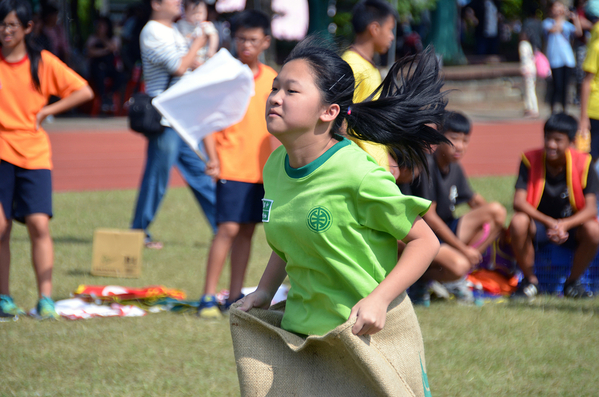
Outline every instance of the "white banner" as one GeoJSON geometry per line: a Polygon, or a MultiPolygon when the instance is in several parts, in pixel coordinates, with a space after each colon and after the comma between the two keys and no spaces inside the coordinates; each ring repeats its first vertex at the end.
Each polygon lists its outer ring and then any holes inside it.
{"type": "Polygon", "coordinates": [[[254,94],[254,81],[253,74],[249,67],[233,57],[226,49],[222,49],[203,65],[192,72],[187,74],[174,85],[153,99],[152,103],[156,108],[166,119],[188,145],[202,157],[198,150],[198,144],[205,136],[213,132],[222,130],[242,120],[247,110],[250,99],[254,94]]]}

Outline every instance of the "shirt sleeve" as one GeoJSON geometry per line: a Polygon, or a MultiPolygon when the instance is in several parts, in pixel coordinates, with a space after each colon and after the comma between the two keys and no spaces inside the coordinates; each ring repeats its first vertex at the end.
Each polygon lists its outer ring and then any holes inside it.
{"type": "Polygon", "coordinates": [[[459,163],[456,163],[458,172],[457,175],[458,180],[457,182],[459,195],[457,204],[470,201],[474,195],[474,193],[464,172],[463,169],[459,163]]]}
{"type": "Polygon", "coordinates": [[[599,193],[598,188],[599,190],[599,177],[598,177],[595,169],[593,164],[591,164],[587,176],[586,186],[583,190],[583,194],[587,194],[592,193],[596,195],[599,193]]]}
{"type": "Polygon", "coordinates": [[[356,205],[360,224],[366,227],[391,234],[398,240],[403,239],[409,232],[416,218],[425,214],[431,205],[430,201],[414,196],[406,196],[402,194],[394,181],[393,176],[382,168],[378,167],[368,173],[363,179],[357,192],[356,205]]]}
{"type": "Polygon", "coordinates": [[[48,86],[47,84],[48,94],[64,98],[87,85],[88,85],[87,81],[84,79],[71,69],[58,58],[50,54],[43,54],[42,61],[44,64],[44,72],[48,86]]]}
{"type": "Polygon", "coordinates": [[[175,35],[181,35],[177,29],[173,29],[173,34],[162,35],[154,30],[151,30],[148,34],[143,36],[141,43],[142,50],[148,62],[164,67],[170,74],[175,73],[180,66],[182,57],[180,53],[175,39],[175,35]]]}
{"type": "Polygon", "coordinates": [[[545,34],[548,34],[548,31],[552,28],[555,23],[554,20],[550,19],[545,19],[542,23],[543,30],[545,34]]]}
{"type": "Polygon", "coordinates": [[[529,175],[528,169],[525,164],[521,161],[520,165],[518,177],[515,185],[515,189],[522,189],[527,190],[528,188],[528,177],[529,179],[528,173],[529,175]]]}
{"type": "Polygon", "coordinates": [[[584,71],[593,74],[597,74],[598,69],[599,51],[599,40],[589,43],[587,47],[587,54],[583,63],[582,68],[584,71]]]}

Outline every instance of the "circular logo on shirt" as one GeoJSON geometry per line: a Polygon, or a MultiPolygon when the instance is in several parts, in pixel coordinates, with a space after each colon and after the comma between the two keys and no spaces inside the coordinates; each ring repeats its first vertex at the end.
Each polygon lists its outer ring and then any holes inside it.
{"type": "Polygon", "coordinates": [[[332,223],[332,215],[330,211],[324,207],[315,207],[309,211],[307,218],[307,224],[308,228],[314,232],[319,233],[323,232],[329,229],[332,223]]]}

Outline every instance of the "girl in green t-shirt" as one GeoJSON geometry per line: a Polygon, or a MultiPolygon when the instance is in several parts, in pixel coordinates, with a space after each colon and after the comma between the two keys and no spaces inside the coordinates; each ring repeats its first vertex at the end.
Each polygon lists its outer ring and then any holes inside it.
{"type": "MultiPolygon", "coordinates": [[[[425,152],[432,146],[447,141],[433,126],[441,126],[445,105],[438,63],[433,52],[429,50],[418,56],[403,59],[394,65],[381,85],[367,100],[352,104],[355,82],[351,67],[331,50],[314,45],[309,38],[298,45],[290,55],[275,81],[266,106],[267,129],[280,140],[286,152],[287,167],[293,171],[313,164],[339,142],[339,134],[345,128],[350,136],[396,148],[417,167],[426,170],[425,152]],[[381,94],[375,102],[370,100],[375,94],[381,94]]],[[[371,291],[355,300],[347,318],[356,321],[351,331],[357,335],[372,335],[384,328],[388,306],[424,273],[439,249],[439,241],[419,215],[414,217],[411,227],[400,237],[407,245],[398,261],[389,268],[382,264],[384,276],[371,291]]],[[[283,250],[275,249],[256,291],[244,298],[238,308],[244,312],[252,308],[268,308],[274,294],[287,275],[286,268],[295,259],[283,250]]],[[[373,233],[360,233],[364,241],[348,242],[357,248],[362,244],[377,244],[381,233],[385,234],[384,225],[379,228],[377,220],[363,221],[372,225],[373,233]]],[[[337,178],[350,181],[353,175],[362,172],[359,161],[355,167],[349,167],[337,178]]],[[[304,297],[304,302],[318,302],[318,296],[326,295],[327,291],[314,291],[314,297],[304,297]]],[[[363,224],[347,221],[339,228],[363,228],[363,224]]],[[[341,279],[333,283],[336,288],[343,290],[349,281],[341,279]]],[[[373,173],[383,183],[387,183],[387,173],[373,173]]],[[[297,228],[305,227],[306,219],[297,217],[297,228]]],[[[296,282],[290,272],[291,296],[296,282]]],[[[322,257],[322,267],[329,266],[329,257],[322,257]]],[[[397,245],[389,246],[397,259],[397,245]]],[[[370,197],[372,203],[384,202],[377,197],[370,197]]],[[[356,199],[349,194],[344,200],[348,203],[356,199]]],[[[275,236],[268,236],[269,226],[264,226],[270,243],[275,236]]],[[[327,244],[328,239],[320,238],[318,245],[327,244]]],[[[348,208],[347,219],[353,219],[352,210],[348,208]]],[[[367,267],[380,265],[362,263],[357,266],[367,267]]],[[[265,189],[268,190],[267,174],[265,170],[265,189]]],[[[294,244],[305,244],[305,240],[298,239],[294,244]]],[[[390,230],[388,234],[398,238],[397,234],[390,230]]],[[[308,242],[302,249],[311,250],[308,242]]],[[[277,222],[272,217],[265,222],[277,222]]],[[[278,189],[274,183],[271,189],[278,189]]]]}

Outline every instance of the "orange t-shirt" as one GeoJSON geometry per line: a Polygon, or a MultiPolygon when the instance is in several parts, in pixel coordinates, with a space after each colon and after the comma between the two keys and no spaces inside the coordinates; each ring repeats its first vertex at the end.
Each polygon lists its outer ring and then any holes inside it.
{"type": "Polygon", "coordinates": [[[49,97],[53,95],[63,98],[87,85],[86,81],[51,53],[47,51],[42,51],[38,69],[38,75],[40,80],[41,92],[36,89],[31,78],[30,63],[28,56],[15,63],[9,63],[0,55],[0,160],[5,161],[22,168],[31,169],[52,169],[49,137],[43,129],[35,130],[36,114],[47,104],[49,97]]]}
{"type": "Polygon", "coordinates": [[[260,63],[260,71],[254,76],[255,94],[251,99],[246,113],[243,119],[238,123],[221,131],[214,133],[214,138],[220,162],[220,179],[232,180],[249,183],[263,183],[262,170],[272,150],[270,143],[270,135],[267,130],[265,116],[266,102],[272,88],[272,83],[277,74],[273,69],[260,63]]]}

